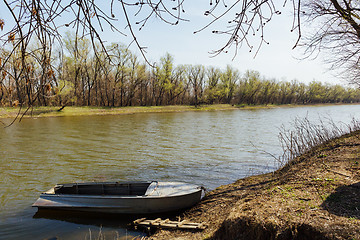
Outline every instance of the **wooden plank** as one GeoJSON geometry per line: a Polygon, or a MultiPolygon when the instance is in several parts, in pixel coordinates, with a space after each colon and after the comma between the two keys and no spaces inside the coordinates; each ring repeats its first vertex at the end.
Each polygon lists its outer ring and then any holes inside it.
{"type": "Polygon", "coordinates": [[[163,220],[160,218],[158,218],[154,220],[147,220],[146,218],[143,218],[133,221],[133,225],[138,226],[151,227],[164,228],[183,229],[187,229],[202,230],[206,228],[206,224],[204,223],[197,223],[189,222],[185,220],[181,221],[171,221],[168,219],[163,220]]]}
{"type": "Polygon", "coordinates": [[[147,219],[145,218],[141,218],[136,220],[132,223],[137,224],[147,219]]]}

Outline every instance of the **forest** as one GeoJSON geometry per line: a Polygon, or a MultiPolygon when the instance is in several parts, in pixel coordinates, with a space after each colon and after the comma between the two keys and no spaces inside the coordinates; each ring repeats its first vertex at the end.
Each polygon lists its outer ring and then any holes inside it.
{"type": "Polygon", "coordinates": [[[63,46],[50,54],[34,43],[31,52],[24,57],[24,52],[14,44],[11,49],[0,48],[0,65],[3,64],[0,74],[0,106],[106,106],[110,107],[129,106],[187,105],[214,104],[233,104],[237,105],[246,104],[250,105],[265,104],[307,104],[330,103],[349,103],[360,102],[360,89],[335,85],[314,81],[307,84],[295,80],[287,81],[281,81],[264,77],[257,71],[247,70],[243,73],[229,65],[224,70],[214,66],[192,65],[175,65],[173,56],[167,52],[155,66],[151,66],[124,45],[115,43],[105,46],[107,51],[94,54],[91,45],[91,40],[84,38],[77,39],[74,34],[68,32],[63,40],[63,46]]]}

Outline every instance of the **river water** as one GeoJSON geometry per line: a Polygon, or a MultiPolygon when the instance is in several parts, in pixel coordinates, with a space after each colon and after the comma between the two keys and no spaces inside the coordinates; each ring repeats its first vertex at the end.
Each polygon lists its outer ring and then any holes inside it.
{"type": "MultiPolygon", "coordinates": [[[[130,237],[140,234],[128,230],[123,226],[131,220],[124,218],[109,219],[104,216],[90,216],[55,215],[51,213],[39,215],[31,205],[38,197],[41,192],[47,190],[57,183],[95,181],[155,180],[172,181],[183,181],[202,185],[209,189],[213,189],[221,185],[231,183],[240,178],[255,174],[273,171],[278,168],[278,162],[269,154],[280,155],[282,151],[278,138],[279,129],[283,124],[291,128],[290,122],[297,117],[302,118],[306,117],[313,121],[330,117],[334,122],[349,123],[352,118],[360,119],[360,105],[337,105],[335,106],[320,106],[248,110],[143,114],[108,116],[72,117],[25,119],[7,128],[0,127],[0,239],[47,239],[51,238],[64,239],[96,239],[100,233],[108,239],[112,239],[117,236],[130,237]]],[[[10,119],[2,119],[2,123],[8,123],[10,119]]]]}

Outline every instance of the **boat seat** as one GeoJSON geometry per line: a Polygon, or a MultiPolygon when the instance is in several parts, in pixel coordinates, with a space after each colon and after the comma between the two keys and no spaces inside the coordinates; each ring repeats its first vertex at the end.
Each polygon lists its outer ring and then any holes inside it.
{"type": "Polygon", "coordinates": [[[144,195],[147,196],[152,195],[155,191],[158,186],[158,182],[157,181],[153,181],[148,187],[144,195]]]}

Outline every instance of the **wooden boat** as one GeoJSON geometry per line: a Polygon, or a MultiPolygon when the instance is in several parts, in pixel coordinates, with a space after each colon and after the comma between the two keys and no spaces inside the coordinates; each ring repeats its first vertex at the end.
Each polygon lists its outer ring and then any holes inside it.
{"type": "Polygon", "coordinates": [[[41,194],[38,200],[32,206],[40,209],[44,208],[49,209],[55,209],[79,211],[101,212],[106,213],[139,214],[145,214],[169,212],[187,208],[190,207],[200,201],[203,195],[203,188],[196,185],[180,182],[161,182],[153,181],[151,182],[102,182],[58,184],[49,190],[41,194]]]}

